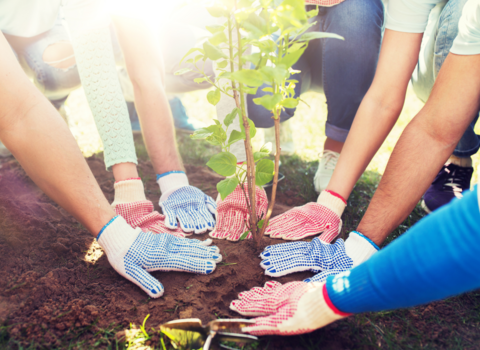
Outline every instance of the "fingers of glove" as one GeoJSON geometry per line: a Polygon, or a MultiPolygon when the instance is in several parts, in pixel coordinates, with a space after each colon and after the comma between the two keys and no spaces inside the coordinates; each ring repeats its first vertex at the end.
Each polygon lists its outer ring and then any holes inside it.
{"type": "MultiPolygon", "coordinates": [[[[207,239],[203,241],[196,239],[188,239],[188,241],[191,241],[193,245],[194,244],[205,246],[210,246],[212,244],[212,240],[211,239],[207,239]]],[[[220,251],[218,247],[214,246],[211,247],[215,247],[216,252],[218,253],[220,251]]]]}
{"type": "Polygon", "coordinates": [[[164,215],[165,215],[165,224],[167,228],[172,229],[172,230],[177,228],[178,226],[175,210],[172,209],[163,203],[160,203],[160,206],[164,215]]]}
{"type": "Polygon", "coordinates": [[[177,217],[180,224],[180,226],[184,232],[193,232],[195,231],[195,227],[192,221],[188,212],[185,208],[178,208],[177,211],[177,217]]]}
{"type": "Polygon", "coordinates": [[[211,231],[212,230],[214,229],[215,225],[215,220],[213,215],[208,209],[206,205],[200,205],[198,208],[199,214],[203,219],[206,224],[207,229],[211,231]]]}
{"type": "Polygon", "coordinates": [[[126,266],[126,274],[127,275],[123,276],[138,286],[148,294],[152,298],[158,298],[162,296],[164,292],[163,286],[158,280],[153,277],[146,271],[140,267],[136,265],[126,266]]]}
{"type": "Polygon", "coordinates": [[[205,195],[205,201],[207,209],[211,212],[209,213],[211,213],[215,215],[217,214],[217,203],[210,197],[211,196],[205,195]]]}
{"type": "Polygon", "coordinates": [[[339,223],[335,223],[327,224],[326,229],[319,237],[323,242],[328,243],[329,243],[335,239],[341,231],[342,222],[341,219],[339,223]]]}
{"type": "Polygon", "coordinates": [[[267,309],[262,302],[252,302],[241,300],[233,300],[230,305],[230,309],[234,311],[239,313],[244,316],[254,316],[269,315],[276,311],[276,308],[267,309]]]}
{"type": "Polygon", "coordinates": [[[269,276],[275,277],[279,277],[287,275],[293,273],[297,272],[308,271],[316,268],[314,262],[309,259],[304,255],[299,255],[295,256],[291,256],[285,259],[269,259],[265,260],[261,263],[261,267],[265,269],[265,274],[269,276]]]}
{"type": "Polygon", "coordinates": [[[207,224],[206,222],[198,210],[198,208],[195,208],[188,211],[188,217],[189,215],[191,221],[194,226],[194,233],[197,234],[201,234],[206,232],[207,230],[207,224]]]}
{"type": "Polygon", "coordinates": [[[325,270],[311,277],[304,280],[304,282],[308,283],[315,282],[325,282],[328,276],[334,276],[344,272],[349,269],[345,268],[346,269],[339,269],[325,270]]]}
{"type": "Polygon", "coordinates": [[[230,231],[229,235],[227,236],[227,240],[232,241],[238,241],[242,235],[246,230],[246,221],[249,218],[245,216],[243,212],[236,211],[233,218],[231,227],[229,231],[230,231]]]}
{"type": "Polygon", "coordinates": [[[187,243],[189,242],[186,238],[184,242],[178,243],[173,244],[168,247],[168,252],[174,254],[180,254],[184,256],[189,257],[216,260],[214,261],[219,262],[222,260],[222,256],[219,253],[218,247],[214,246],[209,247],[198,244],[187,243]]]}
{"type": "Polygon", "coordinates": [[[216,269],[216,265],[215,261],[207,259],[201,259],[189,257],[181,254],[167,254],[165,258],[160,259],[157,261],[150,262],[148,265],[147,271],[178,271],[202,274],[208,274],[212,273],[216,269]]]}
{"type": "Polygon", "coordinates": [[[285,254],[302,252],[310,248],[310,242],[299,241],[301,242],[295,242],[283,243],[267,246],[264,250],[260,255],[261,258],[264,259],[272,256],[285,254]]]}
{"type": "Polygon", "coordinates": [[[271,296],[276,290],[283,285],[279,282],[273,281],[266,282],[264,287],[255,287],[247,291],[242,292],[238,294],[238,299],[246,301],[258,301],[263,300],[271,296]]]}
{"type": "Polygon", "coordinates": [[[235,210],[229,209],[227,210],[219,210],[217,214],[217,222],[214,230],[209,233],[209,237],[220,239],[224,239],[231,233],[230,231],[232,227],[232,223],[235,217],[235,210]]]}

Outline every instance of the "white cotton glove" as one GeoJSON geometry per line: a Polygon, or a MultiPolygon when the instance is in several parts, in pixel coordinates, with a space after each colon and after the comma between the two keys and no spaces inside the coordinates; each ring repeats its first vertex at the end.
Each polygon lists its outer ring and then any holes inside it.
{"type": "Polygon", "coordinates": [[[161,297],[164,292],[164,286],[148,273],[152,271],[181,271],[202,274],[210,274],[215,270],[217,262],[223,260],[216,246],[207,247],[197,240],[176,237],[168,234],[155,234],[151,232],[144,232],[139,228],[134,229],[120,216],[116,216],[104,227],[97,237],[97,241],[104,251],[112,267],[122,276],[134,283],[147,293],[150,297],[155,298],[161,297]]]}

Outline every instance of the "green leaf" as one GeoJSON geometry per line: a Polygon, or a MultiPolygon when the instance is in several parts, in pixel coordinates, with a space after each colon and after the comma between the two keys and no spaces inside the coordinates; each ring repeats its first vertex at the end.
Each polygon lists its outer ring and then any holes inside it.
{"type": "Polygon", "coordinates": [[[249,87],[244,85],[243,88],[243,92],[248,94],[255,95],[258,89],[258,87],[249,87]]]}
{"type": "Polygon", "coordinates": [[[228,65],[228,61],[226,60],[218,62],[217,63],[217,67],[222,69],[226,67],[228,65]]]}
{"type": "Polygon", "coordinates": [[[257,186],[262,186],[271,181],[273,177],[274,168],[274,164],[272,160],[264,159],[262,159],[257,163],[256,168],[255,182],[257,186]]]}
{"type": "Polygon", "coordinates": [[[314,17],[318,15],[319,11],[318,6],[316,9],[308,11],[307,13],[307,17],[310,18],[314,17]]]}
{"type": "Polygon", "coordinates": [[[282,66],[273,67],[269,66],[265,66],[260,69],[260,72],[263,74],[265,81],[271,82],[274,81],[278,84],[282,84],[283,80],[287,78],[289,75],[288,71],[282,66]]]}
{"type": "Polygon", "coordinates": [[[333,33],[319,32],[308,32],[304,34],[297,40],[300,41],[308,41],[316,39],[325,38],[334,38],[342,40],[345,38],[341,36],[333,33]]]}
{"type": "Polygon", "coordinates": [[[259,152],[266,153],[271,153],[273,148],[273,146],[272,142],[268,142],[264,144],[261,148],[259,152]]]}
{"type": "Polygon", "coordinates": [[[188,68],[184,68],[182,69],[181,69],[175,72],[174,75],[182,75],[188,72],[192,71],[192,69],[188,68]]]}
{"type": "Polygon", "coordinates": [[[228,152],[221,152],[211,157],[207,163],[207,167],[208,166],[217,173],[223,176],[230,176],[235,174],[237,159],[232,153],[228,152]]]}
{"type": "Polygon", "coordinates": [[[264,222],[265,220],[263,219],[259,221],[258,220],[257,226],[259,229],[263,228],[264,222]]]}
{"type": "Polygon", "coordinates": [[[263,88],[262,91],[273,93],[273,88],[271,87],[265,87],[267,88],[263,88]]]}
{"type": "Polygon", "coordinates": [[[204,139],[207,137],[212,135],[213,133],[213,131],[212,131],[207,128],[199,128],[201,129],[197,129],[190,137],[193,139],[204,139]]]}
{"type": "Polygon", "coordinates": [[[215,33],[224,31],[225,27],[226,26],[218,25],[210,25],[212,26],[207,26],[205,27],[210,33],[215,34],[215,33]]]}
{"type": "Polygon", "coordinates": [[[255,87],[260,87],[263,83],[263,77],[261,73],[255,70],[242,69],[231,74],[231,78],[243,84],[255,87]]]}
{"type": "Polygon", "coordinates": [[[306,47],[302,47],[304,48],[299,49],[296,51],[289,53],[288,53],[280,60],[281,64],[285,65],[286,68],[290,68],[291,67],[295,64],[305,51],[306,47]]]}
{"type": "Polygon", "coordinates": [[[228,14],[225,9],[224,9],[220,7],[207,7],[206,9],[209,13],[212,16],[217,18],[220,17],[228,15],[228,14]]]}
{"type": "Polygon", "coordinates": [[[221,50],[214,46],[208,41],[204,41],[203,48],[205,52],[205,56],[210,59],[210,60],[215,61],[221,58],[227,58],[227,57],[221,50]]]}
{"type": "Polygon", "coordinates": [[[248,55],[243,55],[242,58],[244,62],[247,61],[251,62],[256,66],[257,66],[259,61],[261,57],[261,53],[256,53],[248,55]]]}
{"type": "Polygon", "coordinates": [[[200,48],[191,48],[183,57],[179,63],[179,66],[184,60],[184,59],[192,53],[198,51],[199,51],[203,56],[204,52],[205,51],[200,48]]]}
{"type": "Polygon", "coordinates": [[[277,104],[282,100],[282,94],[278,93],[274,95],[265,95],[259,98],[257,98],[253,99],[253,102],[258,105],[262,105],[265,108],[270,111],[274,109],[277,104]]]}
{"type": "Polygon", "coordinates": [[[294,108],[298,106],[299,100],[294,98],[286,98],[280,102],[281,105],[287,108],[294,108]]]}
{"type": "Polygon", "coordinates": [[[270,152],[254,152],[253,156],[254,158],[254,162],[258,161],[259,160],[269,156],[270,152]]]}
{"type": "Polygon", "coordinates": [[[216,46],[222,44],[222,43],[227,42],[228,39],[223,31],[215,33],[212,37],[211,36],[208,40],[211,44],[216,46]]]}
{"type": "Polygon", "coordinates": [[[232,111],[232,112],[227,115],[224,120],[224,125],[227,127],[232,124],[233,121],[237,115],[239,110],[235,107],[232,111]]]}
{"type": "Polygon", "coordinates": [[[231,133],[227,143],[227,146],[229,146],[234,143],[241,140],[244,140],[245,138],[246,137],[244,132],[240,132],[236,130],[233,130],[231,133]]]}
{"type": "Polygon", "coordinates": [[[200,78],[195,78],[194,81],[196,83],[201,83],[208,80],[207,79],[206,77],[198,77],[200,78]]]}
{"type": "Polygon", "coordinates": [[[214,106],[219,102],[221,97],[221,93],[219,89],[214,89],[216,90],[210,91],[207,94],[207,98],[208,102],[214,106]]]}
{"type": "Polygon", "coordinates": [[[233,192],[239,183],[237,178],[235,177],[230,177],[232,178],[227,178],[219,182],[216,187],[218,191],[221,196],[221,199],[224,200],[227,196],[233,192]]]}
{"type": "Polygon", "coordinates": [[[243,233],[242,234],[239,239],[239,241],[241,241],[245,240],[248,235],[249,234],[251,230],[248,230],[243,233]]]}
{"type": "MultiPolygon", "coordinates": [[[[255,125],[251,119],[247,118],[249,126],[250,134],[250,138],[253,138],[256,134],[256,129],[255,125]]],[[[243,133],[245,133],[245,131],[243,123],[243,119],[240,115],[240,126],[243,133]]]]}

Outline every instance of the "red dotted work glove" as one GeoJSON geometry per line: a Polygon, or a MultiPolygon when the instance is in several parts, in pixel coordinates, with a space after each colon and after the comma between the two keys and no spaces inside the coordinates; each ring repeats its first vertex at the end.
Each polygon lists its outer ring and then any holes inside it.
{"type": "Polygon", "coordinates": [[[112,205],[117,215],[122,216],[131,227],[135,228],[139,227],[145,232],[150,231],[156,233],[167,233],[179,237],[184,237],[187,235],[179,228],[173,230],[168,228],[165,224],[165,216],[154,210],[153,202],[147,200],[145,196],[143,182],[138,178],[116,182],[114,185],[115,191],[115,199],[112,205]]]}
{"type": "Polygon", "coordinates": [[[324,283],[291,282],[283,285],[277,282],[271,281],[266,283],[263,288],[257,287],[239,294],[239,299],[231,302],[230,309],[246,316],[264,316],[254,319],[256,323],[241,330],[254,335],[293,335],[307,333],[322,327],[349,315],[340,311],[331,303],[324,283]]]}
{"type": "MultiPolygon", "coordinates": [[[[233,241],[238,241],[243,233],[248,230],[248,228],[250,217],[247,206],[244,193],[239,184],[234,191],[223,200],[219,198],[217,201],[216,227],[209,234],[210,237],[220,239],[225,239],[233,241]]],[[[265,217],[268,206],[268,201],[267,196],[263,188],[256,186],[256,211],[258,220],[265,217]]],[[[247,184],[244,184],[244,189],[248,199],[249,197],[247,184]]],[[[252,236],[250,232],[246,238],[251,238],[252,236]]]]}
{"type": "Polygon", "coordinates": [[[271,238],[280,238],[286,240],[298,240],[321,233],[320,240],[326,243],[330,243],[340,232],[342,225],[341,216],[346,206],[346,202],[338,195],[328,191],[322,191],[318,198],[317,203],[309,203],[303,206],[294,208],[272,219],[265,231],[265,235],[270,235],[271,238]]]}

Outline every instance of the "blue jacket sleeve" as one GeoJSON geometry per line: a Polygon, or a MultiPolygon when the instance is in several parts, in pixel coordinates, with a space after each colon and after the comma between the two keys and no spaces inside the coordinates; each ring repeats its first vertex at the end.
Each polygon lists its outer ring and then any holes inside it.
{"type": "Polygon", "coordinates": [[[413,306],[441,299],[475,289],[480,287],[480,214],[477,195],[477,187],[475,190],[464,193],[464,197],[453,201],[420,221],[406,233],[364,263],[353,269],[342,274],[327,279],[327,290],[332,303],[341,311],[351,313],[386,310],[413,306]]]}

